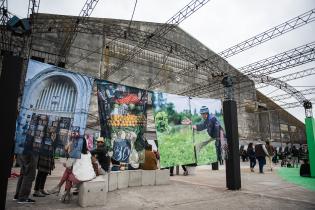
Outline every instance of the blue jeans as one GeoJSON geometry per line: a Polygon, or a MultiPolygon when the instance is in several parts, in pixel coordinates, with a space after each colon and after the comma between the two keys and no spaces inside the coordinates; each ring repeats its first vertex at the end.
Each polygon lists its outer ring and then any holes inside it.
{"type": "Polygon", "coordinates": [[[254,168],[256,164],[256,158],[250,158],[250,168],[254,168]]]}
{"type": "Polygon", "coordinates": [[[262,173],[263,173],[263,167],[266,163],[266,161],[265,157],[257,157],[258,162],[259,166],[259,172],[262,173]]]}
{"type": "Polygon", "coordinates": [[[111,171],[120,171],[120,167],[118,166],[112,166],[111,171]]]}

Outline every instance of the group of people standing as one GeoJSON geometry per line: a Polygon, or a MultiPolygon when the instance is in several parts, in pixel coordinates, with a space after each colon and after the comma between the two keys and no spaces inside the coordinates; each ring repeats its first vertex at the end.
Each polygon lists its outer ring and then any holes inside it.
{"type": "MultiPolygon", "coordinates": [[[[96,176],[93,168],[91,155],[87,148],[87,144],[86,139],[81,137],[78,133],[72,131],[71,136],[72,139],[77,138],[78,141],[82,141],[81,158],[79,159],[74,159],[68,158],[64,164],[65,170],[59,184],[51,190],[45,190],[45,186],[47,177],[55,167],[54,156],[54,148],[49,149],[50,153],[36,153],[31,150],[26,150],[21,154],[17,154],[17,161],[20,166],[20,175],[18,180],[15,194],[13,200],[17,200],[19,204],[35,203],[35,200],[30,198],[31,190],[34,179],[35,183],[33,197],[43,197],[59,192],[62,185],[65,183],[65,192],[62,198],[63,201],[70,200],[70,190],[74,184],[78,184],[83,181],[87,181],[92,179],[96,176]]],[[[67,158],[71,149],[71,142],[64,147],[67,158]]]]}
{"type": "Polygon", "coordinates": [[[269,141],[264,142],[260,140],[258,140],[257,144],[249,143],[248,147],[246,152],[244,148],[240,148],[240,154],[244,162],[248,158],[250,162],[250,169],[253,173],[256,164],[256,160],[258,161],[259,169],[259,173],[264,173],[264,165],[266,165],[271,172],[273,169],[273,163],[277,165],[279,158],[281,161],[281,166],[294,167],[299,167],[300,162],[301,160],[306,161],[308,158],[308,154],[307,147],[303,147],[301,144],[299,149],[294,145],[291,147],[288,146],[288,142],[284,148],[281,147],[278,149],[272,146],[269,141]]]}
{"type": "Polygon", "coordinates": [[[268,142],[267,140],[265,145],[260,139],[257,144],[254,147],[253,143],[249,143],[247,150],[247,154],[249,158],[250,164],[250,169],[253,173],[254,172],[254,168],[256,164],[256,158],[258,161],[259,169],[259,173],[264,173],[264,166],[267,162],[268,167],[271,171],[273,170],[272,161],[272,159],[275,154],[275,150],[273,146],[271,145],[269,141],[268,142]],[[266,159],[267,157],[267,161],[266,159]]]}
{"type": "MultiPolygon", "coordinates": [[[[118,161],[114,160],[109,154],[109,151],[105,144],[104,138],[100,136],[97,140],[97,144],[96,148],[89,151],[87,146],[87,142],[85,138],[79,137],[82,142],[82,146],[80,158],[77,159],[69,158],[69,154],[71,149],[71,142],[64,147],[64,150],[67,158],[63,164],[64,170],[62,177],[56,186],[49,190],[45,190],[45,185],[47,177],[55,167],[54,157],[53,153],[49,155],[45,154],[37,154],[32,152],[21,154],[17,156],[20,167],[20,175],[17,183],[16,192],[13,200],[17,200],[17,202],[21,204],[28,203],[35,203],[35,200],[30,198],[32,184],[36,177],[33,197],[44,197],[53,194],[59,194],[63,185],[65,184],[65,188],[61,200],[66,203],[71,200],[72,193],[70,192],[73,186],[77,186],[82,182],[91,180],[97,176],[112,171],[122,170],[122,164],[118,161]]],[[[152,146],[148,143],[145,147],[144,158],[144,162],[136,166],[125,168],[123,169],[134,170],[138,169],[149,170],[154,170],[158,168],[159,154],[160,153],[152,151],[152,146]]],[[[70,138],[74,138],[78,137],[76,133],[72,133],[70,138]]]]}

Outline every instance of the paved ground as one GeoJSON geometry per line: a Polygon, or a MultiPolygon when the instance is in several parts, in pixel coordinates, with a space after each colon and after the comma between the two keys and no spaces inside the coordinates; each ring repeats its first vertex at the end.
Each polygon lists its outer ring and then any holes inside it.
{"type": "MultiPolygon", "coordinates": [[[[157,186],[133,187],[108,193],[107,202],[105,207],[85,208],[88,209],[133,210],[140,209],[151,209],[166,210],[173,209],[177,210],[188,209],[195,209],[199,210],[208,209],[286,209],[315,209],[315,192],[307,190],[295,185],[286,182],[276,175],[275,171],[262,174],[250,172],[248,168],[249,163],[241,163],[242,189],[238,191],[230,191],[225,188],[225,173],[224,166],[218,171],[212,171],[210,166],[197,167],[194,175],[184,176],[180,175],[171,177],[171,185],[157,186]]],[[[44,198],[36,198],[36,204],[18,204],[12,200],[14,193],[17,179],[10,179],[9,182],[7,200],[7,209],[30,209],[34,210],[51,209],[83,209],[78,206],[76,196],[69,205],[61,203],[58,196],[50,195],[44,198]]],[[[63,169],[60,163],[57,163],[57,167],[47,181],[46,185],[48,189],[57,184],[63,169]]]]}

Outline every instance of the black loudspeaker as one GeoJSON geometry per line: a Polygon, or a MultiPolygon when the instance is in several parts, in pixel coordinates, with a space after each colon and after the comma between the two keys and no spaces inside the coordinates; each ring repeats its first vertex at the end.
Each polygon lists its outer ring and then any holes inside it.
{"type": "Polygon", "coordinates": [[[14,143],[15,132],[16,124],[16,120],[18,112],[17,110],[19,90],[19,86],[22,73],[23,64],[23,60],[21,57],[13,56],[8,52],[4,52],[2,64],[2,68],[0,80],[0,99],[1,97],[0,120],[1,124],[0,129],[0,164],[1,168],[0,173],[0,209],[5,209],[7,186],[9,177],[11,173],[11,168],[13,163],[14,143]]]}
{"type": "Polygon", "coordinates": [[[10,19],[9,19],[6,25],[7,25],[8,30],[12,31],[15,35],[20,35],[27,34],[31,32],[31,28],[29,19],[19,19],[18,17],[14,16],[10,19]]]}
{"type": "Polygon", "coordinates": [[[224,121],[226,132],[226,136],[228,144],[228,157],[226,161],[226,185],[229,190],[239,190],[241,187],[240,164],[239,147],[238,130],[237,109],[236,102],[232,100],[228,101],[224,101],[223,104],[224,121]]]}

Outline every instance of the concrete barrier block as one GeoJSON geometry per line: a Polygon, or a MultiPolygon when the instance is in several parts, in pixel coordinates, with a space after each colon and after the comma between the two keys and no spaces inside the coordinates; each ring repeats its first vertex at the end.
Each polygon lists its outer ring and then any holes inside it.
{"type": "Polygon", "coordinates": [[[130,170],[129,173],[129,187],[140,186],[142,185],[142,170],[130,170]]]}
{"type": "Polygon", "coordinates": [[[157,185],[163,185],[168,184],[170,183],[169,176],[169,170],[156,170],[155,183],[157,185]]]}
{"type": "Polygon", "coordinates": [[[155,185],[155,177],[156,173],[155,170],[142,170],[142,184],[143,186],[150,185],[155,185]]]}
{"type": "Polygon", "coordinates": [[[118,182],[118,189],[121,189],[128,188],[129,184],[129,171],[125,170],[127,171],[120,171],[120,173],[118,173],[118,178],[117,176],[118,180],[117,178],[118,182]]]}
{"type": "Polygon", "coordinates": [[[90,181],[84,182],[80,185],[78,202],[81,207],[96,206],[104,206],[106,202],[107,195],[106,186],[106,180],[101,176],[99,176],[94,179],[90,181]]]}
{"type": "Polygon", "coordinates": [[[108,178],[109,180],[109,174],[107,173],[103,175],[99,175],[105,180],[105,191],[108,192],[109,187],[109,183],[108,178]]]}
{"type": "Polygon", "coordinates": [[[108,191],[113,191],[118,189],[118,173],[120,173],[120,171],[111,171],[108,176],[108,191]]]}

